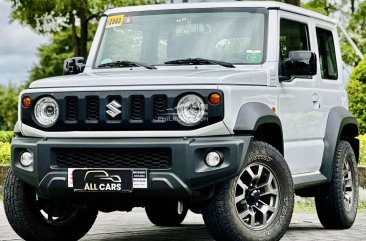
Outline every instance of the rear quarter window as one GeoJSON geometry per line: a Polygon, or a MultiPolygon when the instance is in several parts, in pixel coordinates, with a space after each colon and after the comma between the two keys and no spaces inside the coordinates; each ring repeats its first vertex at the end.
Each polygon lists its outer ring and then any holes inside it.
{"type": "Polygon", "coordinates": [[[324,79],[337,80],[338,78],[338,70],[337,63],[336,54],[333,35],[331,31],[324,29],[320,28],[316,28],[318,48],[319,54],[319,61],[321,73],[321,77],[324,79]]]}

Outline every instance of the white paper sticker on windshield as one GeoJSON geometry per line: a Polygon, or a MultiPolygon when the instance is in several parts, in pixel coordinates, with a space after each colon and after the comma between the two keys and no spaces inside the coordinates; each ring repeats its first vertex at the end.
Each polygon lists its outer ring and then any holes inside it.
{"type": "Polygon", "coordinates": [[[246,53],[251,54],[260,54],[263,52],[260,50],[247,50],[246,53]]]}

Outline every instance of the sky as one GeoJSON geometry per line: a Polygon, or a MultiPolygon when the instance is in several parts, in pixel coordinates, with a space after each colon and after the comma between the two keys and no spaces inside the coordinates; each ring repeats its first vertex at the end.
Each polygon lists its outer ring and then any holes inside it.
{"type": "Polygon", "coordinates": [[[38,64],[37,51],[37,47],[44,43],[47,43],[48,37],[37,34],[27,26],[23,26],[17,22],[10,23],[9,15],[12,9],[8,1],[0,0],[0,85],[6,85],[10,82],[19,85],[28,80],[29,71],[33,65],[38,64]]]}

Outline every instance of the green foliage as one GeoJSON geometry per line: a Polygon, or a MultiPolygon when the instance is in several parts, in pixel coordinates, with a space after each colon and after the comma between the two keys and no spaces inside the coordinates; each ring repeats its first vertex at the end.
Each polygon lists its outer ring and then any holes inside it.
{"type": "Polygon", "coordinates": [[[27,87],[32,81],[48,77],[58,76],[63,74],[63,64],[66,59],[73,56],[73,50],[72,43],[70,40],[71,34],[71,30],[66,31],[53,34],[52,38],[50,43],[42,45],[38,49],[39,65],[33,67],[30,72],[29,82],[24,86],[27,87]]]}
{"type": "Polygon", "coordinates": [[[13,138],[14,134],[13,131],[0,131],[0,142],[10,143],[12,138],[13,138]]]}
{"type": "MultiPolygon", "coordinates": [[[[362,53],[366,53],[366,2],[362,2],[358,4],[358,8],[350,15],[349,22],[347,29],[350,36],[355,43],[359,48],[362,53]]],[[[359,61],[359,57],[357,57],[354,50],[350,46],[345,48],[344,43],[343,39],[342,48],[342,55],[344,62],[352,66],[356,66],[359,61]]]]}
{"type": "MultiPolygon", "coordinates": [[[[38,65],[34,66],[31,70],[29,80],[24,87],[27,88],[31,82],[39,79],[56,76],[59,76],[63,74],[63,64],[66,59],[74,56],[72,42],[69,40],[72,36],[71,29],[63,31],[53,34],[50,43],[42,45],[38,48],[38,55],[40,60],[38,65]]],[[[89,33],[90,33],[87,44],[89,51],[92,41],[93,37],[98,25],[94,24],[89,26],[89,33]]]]}
{"type": "Polygon", "coordinates": [[[5,164],[10,165],[10,143],[4,142],[0,142],[0,164],[5,164]]]}
{"type": "Polygon", "coordinates": [[[14,135],[15,134],[11,131],[0,131],[0,164],[10,164],[10,145],[11,139],[14,135]]]}
{"type": "Polygon", "coordinates": [[[8,85],[10,86],[4,87],[0,87],[0,130],[13,130],[15,124],[17,119],[17,111],[19,88],[11,84],[8,85]]]}
{"type": "MultiPolygon", "coordinates": [[[[365,19],[366,13],[366,2],[361,2],[363,3],[360,3],[358,8],[352,16],[349,22],[349,29],[356,35],[355,37],[356,39],[355,40],[360,42],[363,45],[365,45],[366,41],[366,30],[365,32],[366,24],[366,17],[365,19]]],[[[362,47],[366,47],[366,46],[362,46],[362,47]]]]}
{"type": "Polygon", "coordinates": [[[350,81],[347,87],[349,98],[349,106],[350,110],[355,116],[357,118],[360,130],[360,133],[365,134],[366,132],[366,58],[354,69],[350,77],[350,81]]]}
{"type": "Polygon", "coordinates": [[[366,135],[362,135],[358,137],[360,141],[360,154],[359,165],[362,166],[366,166],[366,135]]]}
{"type": "Polygon", "coordinates": [[[72,34],[71,40],[74,54],[74,56],[78,56],[87,57],[87,53],[88,25],[97,18],[101,16],[106,9],[118,6],[137,5],[157,2],[150,0],[85,0],[81,1],[67,0],[8,0],[12,6],[11,18],[14,20],[18,20],[22,23],[28,25],[36,31],[40,33],[56,33],[71,28],[72,34]]]}
{"type": "Polygon", "coordinates": [[[338,5],[337,7],[335,4],[330,3],[326,0],[313,0],[306,3],[301,4],[302,7],[308,9],[325,15],[329,15],[337,10],[338,5]]]}

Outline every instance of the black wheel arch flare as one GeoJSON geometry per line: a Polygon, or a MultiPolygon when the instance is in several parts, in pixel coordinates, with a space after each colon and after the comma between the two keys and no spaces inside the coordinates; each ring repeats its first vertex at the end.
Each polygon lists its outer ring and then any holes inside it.
{"type": "Polygon", "coordinates": [[[248,102],[250,103],[243,104],[240,109],[236,121],[236,123],[233,130],[235,134],[240,135],[253,135],[255,140],[263,141],[268,143],[275,147],[281,154],[284,154],[283,135],[282,129],[282,125],[280,120],[276,113],[274,113],[268,105],[258,102],[248,102]]]}
{"type": "Polygon", "coordinates": [[[359,157],[359,140],[356,138],[359,134],[358,130],[358,126],[356,118],[346,109],[343,107],[332,107],[328,115],[324,139],[324,150],[320,172],[330,181],[332,177],[333,165],[334,158],[336,153],[337,146],[341,140],[348,141],[351,145],[355,154],[358,163],[359,157]]]}

